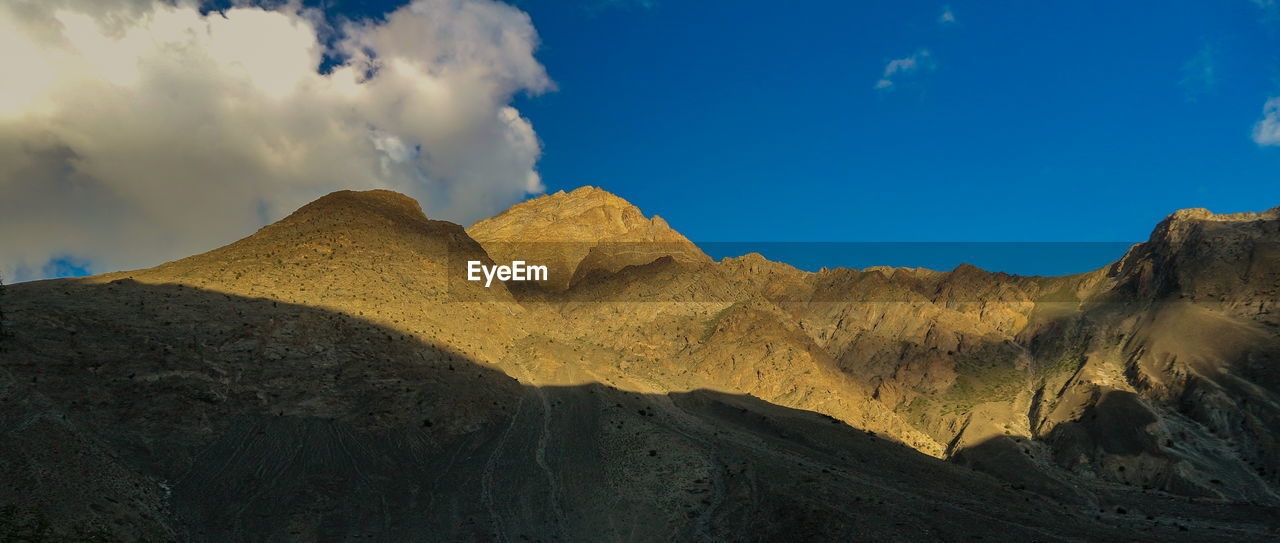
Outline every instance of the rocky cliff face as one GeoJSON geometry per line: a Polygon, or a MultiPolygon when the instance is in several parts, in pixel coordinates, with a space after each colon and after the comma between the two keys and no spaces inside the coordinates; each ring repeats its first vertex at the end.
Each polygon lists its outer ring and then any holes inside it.
{"type": "Polygon", "coordinates": [[[819,274],[779,271],[776,265],[760,263],[735,272],[770,274],[756,283],[793,285],[772,295],[846,372],[864,380],[881,402],[946,448],[944,456],[1004,474],[1025,471],[1028,478],[1068,481],[1082,477],[1180,494],[1273,503],[1276,498],[1275,457],[1277,322],[1273,313],[1280,263],[1276,251],[1280,225],[1276,211],[1229,215],[1191,209],[1174,214],[1116,264],[1095,272],[1059,278],[1019,278],[963,266],[942,274],[907,270],[835,270],[819,274]],[[822,301],[833,292],[856,293],[838,302],[822,301]]]}
{"type": "Polygon", "coordinates": [[[741,539],[745,538],[1137,540],[1264,540],[1276,534],[1280,455],[1280,323],[1273,311],[1280,280],[1280,211],[1220,216],[1199,210],[1177,212],[1112,267],[1074,276],[1027,279],[964,266],[947,272],[898,268],[804,272],[754,254],[715,262],[662,221],[597,188],[532,199],[468,229],[424,217],[414,200],[386,191],[334,193],[230,246],[146,270],[13,285],[6,309],[13,333],[0,357],[0,500],[47,513],[64,525],[86,523],[123,536],[197,541],[286,540],[741,539]],[[457,282],[458,259],[503,262],[515,259],[554,262],[552,280],[538,286],[457,282]]]}

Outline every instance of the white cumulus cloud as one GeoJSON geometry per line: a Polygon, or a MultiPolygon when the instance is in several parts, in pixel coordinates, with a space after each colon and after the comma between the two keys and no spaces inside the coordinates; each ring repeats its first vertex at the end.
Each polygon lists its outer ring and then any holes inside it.
{"type": "Polygon", "coordinates": [[[509,104],[516,93],[549,91],[553,85],[534,55],[538,37],[526,13],[492,0],[416,0],[376,22],[353,22],[339,28],[335,48],[326,52],[317,15],[292,4],[273,10],[247,6],[202,15],[196,3],[134,0],[8,0],[0,4],[0,258],[0,271],[8,279],[31,279],[46,274],[51,259],[87,260],[94,271],[144,267],[209,249],[236,239],[325,193],[342,189],[390,188],[418,198],[429,216],[466,223],[489,215],[543,187],[535,169],[541,148],[531,123],[509,104]],[[344,59],[327,73],[318,73],[325,52],[344,59]]]}
{"type": "Polygon", "coordinates": [[[1268,100],[1264,106],[1264,117],[1254,126],[1253,133],[1253,139],[1258,145],[1267,146],[1280,146],[1280,97],[1276,97],[1268,100]]]}

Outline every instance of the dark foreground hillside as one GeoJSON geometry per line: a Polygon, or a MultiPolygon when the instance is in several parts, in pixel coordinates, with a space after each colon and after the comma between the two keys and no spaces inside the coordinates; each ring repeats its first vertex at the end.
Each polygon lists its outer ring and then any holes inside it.
{"type": "Polygon", "coordinates": [[[85,525],[131,539],[199,541],[622,540],[1041,540],[1266,540],[1275,509],[1188,499],[1116,486],[1054,498],[929,456],[821,415],[772,405],[750,397],[703,391],[657,395],[627,392],[610,386],[530,387],[449,351],[346,315],[262,299],[249,299],[172,285],[59,281],[19,285],[10,295],[20,323],[5,355],[0,460],[3,501],[43,513],[57,526],[85,525]]]}

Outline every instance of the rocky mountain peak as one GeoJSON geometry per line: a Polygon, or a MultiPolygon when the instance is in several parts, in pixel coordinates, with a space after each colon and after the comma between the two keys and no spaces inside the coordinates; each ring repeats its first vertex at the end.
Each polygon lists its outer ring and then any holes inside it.
{"type": "Polygon", "coordinates": [[[303,206],[287,217],[263,229],[290,228],[344,225],[343,227],[367,225],[409,227],[426,225],[429,221],[416,200],[406,195],[391,190],[376,189],[364,191],[343,190],[331,193],[303,206]]]}
{"type": "Polygon", "coordinates": [[[1121,260],[1111,267],[1111,275],[1118,277],[1124,291],[1136,293],[1141,297],[1230,300],[1269,299],[1273,278],[1271,272],[1263,273],[1259,271],[1274,269],[1280,243],[1280,207],[1261,212],[1216,214],[1204,208],[1178,210],[1156,225],[1147,242],[1135,244],[1121,260]]]}
{"type": "Polygon", "coordinates": [[[494,217],[477,222],[466,230],[469,235],[484,246],[491,256],[498,261],[521,259],[541,262],[552,266],[552,285],[564,288],[593,270],[616,271],[626,266],[646,264],[666,255],[683,262],[709,263],[712,259],[658,216],[646,217],[641,210],[626,200],[599,188],[587,186],[566,193],[562,191],[525,201],[494,217]]]}
{"type": "MultiPolygon", "coordinates": [[[[249,236],[224,247],[145,270],[107,274],[109,280],[124,277],[152,283],[182,283],[245,295],[265,296],[293,303],[317,303],[313,291],[299,286],[333,282],[346,284],[373,283],[411,286],[418,296],[428,299],[448,298],[474,286],[466,282],[450,287],[447,266],[451,260],[487,260],[484,249],[457,223],[428,219],[416,199],[390,190],[342,191],[327,194],[249,236]]],[[[495,286],[487,292],[504,300],[505,287],[495,286]]],[[[374,297],[366,295],[364,301],[372,311],[374,297]]],[[[349,302],[335,298],[325,303],[349,302]]]]}
{"type": "Polygon", "coordinates": [[[1190,234],[1207,226],[1217,232],[1221,232],[1225,229],[1240,227],[1249,228],[1254,223],[1280,220],[1280,206],[1262,212],[1216,213],[1204,208],[1190,208],[1176,211],[1160,222],[1153,231],[1150,238],[1150,242],[1178,244],[1182,242],[1190,234]]]}
{"type": "Polygon", "coordinates": [[[513,240],[551,242],[688,242],[685,238],[673,229],[660,216],[646,217],[641,210],[626,200],[602,189],[586,186],[567,193],[562,191],[523,202],[494,217],[477,222],[467,230],[470,235],[480,241],[509,241],[513,240]]]}

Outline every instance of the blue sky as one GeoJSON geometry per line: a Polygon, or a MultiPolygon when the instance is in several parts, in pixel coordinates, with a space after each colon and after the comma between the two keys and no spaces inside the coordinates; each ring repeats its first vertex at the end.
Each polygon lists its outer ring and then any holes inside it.
{"type": "MultiPolygon", "coordinates": [[[[1206,207],[1216,212],[1260,210],[1280,205],[1280,148],[1259,146],[1250,136],[1267,98],[1280,92],[1280,22],[1252,1],[1199,2],[812,2],[799,9],[778,9],[776,3],[714,1],[674,2],[589,13],[554,2],[524,2],[544,40],[540,56],[560,90],[519,103],[545,143],[540,169],[550,190],[597,183],[662,216],[693,240],[855,241],[1141,241],[1162,217],[1179,208],[1206,207]],[[875,89],[889,63],[916,55],[915,70],[893,74],[890,88],[875,89]]],[[[1063,262],[1060,271],[1083,271],[1063,262]]]]}
{"type": "MultiPolygon", "coordinates": [[[[1205,207],[1217,212],[1261,210],[1280,205],[1280,145],[1263,146],[1252,136],[1269,99],[1280,95],[1280,8],[1274,0],[1132,2],[818,1],[795,5],[737,0],[517,0],[514,5],[528,13],[542,43],[535,53],[557,90],[534,95],[518,94],[513,105],[531,122],[543,149],[536,167],[548,192],[598,185],[658,215],[695,242],[1047,242],[1043,257],[991,267],[1019,273],[1066,273],[1089,270],[1119,257],[1124,243],[1144,240],[1158,220],[1179,208],[1205,207]],[[1082,256],[1080,242],[1098,242],[1094,257],[1082,256]],[[1056,260],[1052,243],[1074,244],[1056,260]]],[[[809,255],[803,266],[949,265],[905,251],[892,261],[866,262],[854,254],[809,255]]],[[[323,6],[332,21],[380,16],[406,3],[325,0],[323,6]]],[[[75,274],[94,268],[76,254],[45,269],[75,274]]],[[[984,255],[965,259],[983,267],[984,255]]]]}
{"type": "MultiPolygon", "coordinates": [[[[532,122],[544,146],[539,168],[548,191],[599,185],[664,218],[691,239],[705,241],[1142,241],[1162,217],[1179,208],[1204,207],[1216,212],[1258,211],[1280,205],[1280,148],[1259,146],[1250,136],[1268,98],[1280,94],[1280,16],[1263,0],[1137,2],[901,1],[820,1],[781,9],[778,3],[737,0],[519,0],[513,4],[529,13],[542,41],[537,56],[557,85],[557,91],[517,99],[516,105],[532,122]],[[916,56],[916,69],[891,75],[891,88],[876,88],[890,62],[916,56]]],[[[404,2],[330,2],[329,14],[357,17],[392,9],[404,2]]]]}
{"type": "Polygon", "coordinates": [[[647,9],[621,9],[587,14],[554,1],[524,3],[544,41],[539,55],[560,90],[519,103],[545,144],[540,169],[549,191],[595,183],[618,193],[698,240],[1128,241],[1144,239],[1158,220],[1177,208],[1204,207],[1222,213],[1280,206],[1280,149],[1259,147],[1250,137],[1264,101],[1280,92],[1280,25],[1267,21],[1258,5],[1242,2],[951,2],[955,23],[939,23],[945,5],[937,2],[824,2],[781,11],[772,3],[714,1],[658,3],[647,9]],[[874,89],[888,63],[927,50],[930,65],[898,76],[890,89],[874,89]]]}

